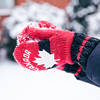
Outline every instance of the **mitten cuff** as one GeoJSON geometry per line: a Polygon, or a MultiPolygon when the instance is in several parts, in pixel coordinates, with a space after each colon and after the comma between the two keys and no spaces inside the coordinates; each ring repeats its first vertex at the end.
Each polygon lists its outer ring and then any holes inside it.
{"type": "Polygon", "coordinates": [[[74,64],[72,65],[66,64],[63,70],[66,72],[68,72],[74,74],[75,77],[77,78],[85,76],[85,72],[82,70],[78,64],[74,64]]]}
{"type": "Polygon", "coordinates": [[[79,63],[83,70],[86,71],[87,61],[89,56],[93,50],[100,41],[100,40],[89,36],[84,35],[86,34],[80,33],[76,33],[75,32],[74,37],[71,49],[71,57],[73,61],[73,62],[78,63],[79,63]]]}

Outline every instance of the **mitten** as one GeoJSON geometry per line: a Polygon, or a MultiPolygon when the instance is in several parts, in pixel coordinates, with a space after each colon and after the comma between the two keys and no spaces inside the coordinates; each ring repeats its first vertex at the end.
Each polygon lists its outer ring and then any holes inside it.
{"type": "MultiPolygon", "coordinates": [[[[51,23],[44,21],[40,21],[39,24],[35,22],[33,22],[26,26],[22,31],[23,32],[20,32],[17,38],[17,45],[16,47],[13,55],[14,55],[15,60],[25,68],[27,68],[34,71],[39,70],[47,70],[47,69],[52,67],[52,68],[56,65],[52,66],[52,63],[56,62],[54,61],[54,57],[53,55],[50,57],[50,54],[44,50],[41,54],[41,52],[39,52],[39,48],[40,48],[42,47],[38,45],[42,43],[38,42],[43,40],[39,38],[34,38],[30,35],[28,33],[29,28],[33,27],[35,28],[50,29],[54,29],[52,30],[56,29],[56,30],[60,29],[51,23]],[[46,59],[46,56],[48,56],[51,58],[47,59],[49,58],[46,59]],[[37,59],[36,61],[36,58],[40,58],[42,59],[37,59]],[[41,56],[45,55],[44,56],[44,57],[41,56]],[[46,64],[46,68],[45,66],[46,64]],[[36,43],[33,43],[34,42],[36,43]],[[36,48],[33,48],[34,47],[36,48]]],[[[61,70],[62,68],[62,66],[58,68],[61,70]]],[[[46,48],[45,45],[44,47],[46,48]]]]}
{"type": "MultiPolygon", "coordinates": [[[[28,36],[29,36],[34,39],[38,39],[42,41],[34,42],[24,42],[17,46],[14,52],[15,59],[24,67],[28,67],[29,69],[30,65],[33,69],[36,68],[39,70],[44,70],[49,68],[53,68],[53,67],[65,65],[67,63],[71,65],[74,65],[72,64],[76,63],[80,64],[83,70],[86,70],[86,66],[88,58],[88,57],[91,53],[95,47],[99,42],[99,40],[95,38],[88,36],[82,33],[77,33],[69,31],[65,31],[58,29],[53,29],[48,26],[48,28],[41,28],[42,25],[40,23],[38,27],[31,26],[27,31],[28,36]],[[25,53],[26,50],[29,54],[27,61],[28,61],[28,64],[25,64],[25,61],[23,60],[23,56],[25,53]],[[47,64],[43,62],[43,60],[49,64],[47,66],[47,64]],[[51,62],[47,62],[47,60],[49,61],[51,62]],[[51,63],[52,61],[52,65],[51,63]],[[19,51],[21,52],[18,52],[19,51]],[[53,60],[50,60],[51,59],[53,60]],[[33,66],[35,67],[32,67],[33,66]]],[[[43,22],[45,27],[46,24],[47,26],[46,22],[43,22]]]]}
{"type": "Polygon", "coordinates": [[[66,42],[66,38],[62,37],[61,39],[60,34],[56,34],[58,35],[58,38],[54,37],[53,38],[35,42],[30,41],[24,42],[18,45],[17,46],[15,49],[14,53],[14,57],[18,63],[20,63],[23,67],[33,70],[45,70],[49,68],[54,68],[54,67],[63,65],[67,63],[68,61],[71,64],[75,63],[73,62],[72,62],[70,53],[69,53],[70,51],[69,46],[71,46],[71,42],[66,42]],[[67,45],[67,49],[66,47],[67,45]]]}
{"type": "Polygon", "coordinates": [[[86,70],[87,62],[89,56],[93,50],[100,41],[100,40],[86,35],[83,33],[77,33],[68,31],[58,30],[54,29],[56,30],[46,29],[40,29],[31,27],[28,31],[29,34],[34,38],[38,38],[42,40],[44,40],[42,44],[41,42],[41,47],[45,41],[45,40],[48,41],[49,45],[49,49],[51,54],[55,54],[55,59],[59,59],[59,60],[56,65],[59,66],[67,63],[72,65],[72,64],[76,63],[80,64],[82,68],[85,71],[86,70]]]}

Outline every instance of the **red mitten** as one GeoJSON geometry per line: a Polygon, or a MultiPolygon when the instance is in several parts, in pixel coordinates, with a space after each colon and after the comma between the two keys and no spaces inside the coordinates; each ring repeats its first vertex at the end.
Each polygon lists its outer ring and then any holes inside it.
{"type": "Polygon", "coordinates": [[[32,36],[33,38],[37,38],[43,40],[47,40],[49,41],[50,49],[50,53],[55,55],[55,59],[60,59],[58,60],[56,65],[58,66],[62,66],[62,65],[67,63],[72,65],[72,64],[76,63],[80,65],[82,69],[82,70],[86,71],[87,61],[89,56],[94,49],[100,41],[99,39],[88,36],[83,33],[78,33],[67,31],[60,30],[54,29],[55,30],[51,29],[40,29],[32,27],[28,30],[28,34],[32,36]]]}
{"type": "MultiPolygon", "coordinates": [[[[37,42],[24,42],[20,44],[16,47],[14,52],[14,56],[18,63],[19,63],[24,67],[25,67],[34,71],[35,70],[45,70],[49,68],[52,68],[56,66],[60,66],[67,63],[68,61],[71,64],[75,63],[71,60],[71,58],[70,51],[72,42],[70,42],[65,38],[68,37],[69,39],[73,39],[73,37],[70,38],[70,36],[62,31],[60,29],[60,33],[58,30],[57,34],[56,34],[49,39],[37,42]]],[[[74,33],[69,32],[69,34],[73,35],[74,33]]],[[[50,35],[52,34],[51,32],[50,35]]]]}
{"type": "MultiPolygon", "coordinates": [[[[32,48],[31,47],[31,42],[41,41],[43,39],[35,38],[34,38],[28,34],[28,30],[32,27],[36,28],[49,29],[53,29],[54,31],[54,29],[58,30],[59,28],[54,25],[53,24],[46,21],[40,21],[39,24],[35,22],[33,22],[28,25],[27,24],[27,28],[26,26],[22,31],[22,32],[19,33],[17,41],[17,45],[21,45],[19,46],[17,46],[14,52],[14,56],[17,62],[19,63],[24,67],[34,71],[35,70],[45,70],[49,68],[43,67],[44,65],[45,64],[39,65],[36,63],[31,62],[31,60],[29,60],[29,56],[31,58],[30,56],[31,52],[30,52],[32,48]],[[30,49],[30,51],[27,50],[27,49],[24,51],[23,52],[24,48],[24,47],[30,49]],[[23,51],[22,55],[20,55],[20,52],[23,51]],[[24,42],[27,44],[26,46],[24,43],[24,42]],[[16,50],[16,54],[15,52],[16,50]]],[[[52,65],[52,59],[50,63],[50,61],[48,62],[46,61],[47,64],[46,65],[51,63],[52,65]]],[[[61,70],[63,68],[61,67],[57,68],[61,70]]],[[[41,63],[43,63],[41,59],[40,58],[41,63]]],[[[35,55],[33,54],[32,54],[33,56],[35,55]]],[[[37,48],[38,50],[38,45],[37,48]]],[[[39,57],[38,55],[37,57],[39,57]]],[[[48,35],[47,36],[48,38],[48,35]]],[[[34,59],[33,60],[34,62],[34,59]]]]}
{"type": "Polygon", "coordinates": [[[71,65],[72,65],[75,63],[77,63],[81,65],[82,69],[84,69],[85,70],[87,62],[88,57],[91,53],[92,51],[99,42],[99,40],[91,37],[84,34],[77,33],[68,31],[64,31],[59,29],[54,25],[50,23],[45,21],[41,21],[40,23],[35,26],[34,24],[29,25],[26,29],[25,27],[25,31],[22,31],[21,35],[18,36],[18,45],[15,49],[14,54],[15,59],[24,67],[33,70],[44,70],[58,66],[62,66],[66,64],[67,63],[71,65]],[[40,40],[36,42],[33,41],[35,40],[40,40]],[[29,36],[29,37],[27,40],[27,36],[29,36]],[[25,35],[24,37],[22,36],[25,35]],[[31,39],[32,41],[30,41],[31,39]]]}

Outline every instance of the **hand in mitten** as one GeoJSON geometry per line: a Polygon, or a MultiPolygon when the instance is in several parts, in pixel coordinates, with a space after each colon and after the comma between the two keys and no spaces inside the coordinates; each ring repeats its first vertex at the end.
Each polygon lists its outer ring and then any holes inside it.
{"type": "Polygon", "coordinates": [[[52,54],[54,54],[54,57],[56,61],[56,65],[59,66],[63,65],[67,63],[72,65],[72,64],[77,63],[82,66],[81,67],[84,71],[86,70],[87,62],[89,56],[93,50],[100,41],[100,40],[86,35],[83,33],[77,33],[69,31],[59,30],[53,29],[55,30],[49,29],[40,29],[32,27],[28,30],[28,34],[32,36],[33,38],[37,38],[45,41],[41,41],[40,45],[44,48],[43,46],[47,43],[48,40],[48,44],[49,44],[47,48],[49,49],[49,53],[52,54]]]}
{"type": "MultiPolygon", "coordinates": [[[[88,57],[97,44],[98,44],[99,40],[85,35],[86,34],[81,34],[73,32],[68,31],[64,31],[57,28],[51,28],[50,24],[47,22],[43,21],[38,24],[38,27],[34,27],[34,25],[29,26],[26,33],[29,34],[27,35],[33,39],[38,39],[41,41],[37,42],[25,42],[25,41],[21,43],[16,48],[14,52],[15,59],[24,67],[26,67],[32,70],[45,70],[49,68],[52,68],[56,66],[61,66],[66,64],[67,63],[72,65],[75,63],[79,63],[82,67],[84,70],[86,67],[86,65],[88,57]]],[[[54,27],[53,23],[52,26],[54,27]]],[[[23,41],[23,38],[22,39],[23,41]]]]}
{"type": "MultiPolygon", "coordinates": [[[[37,41],[41,41],[43,39],[35,38],[34,38],[28,34],[28,33],[29,28],[33,27],[36,28],[49,29],[54,29],[52,30],[56,29],[56,30],[60,29],[51,23],[44,21],[40,21],[39,24],[35,22],[33,22],[26,26],[22,31],[22,32],[19,33],[17,40],[17,46],[14,52],[14,56],[15,60],[19,63],[24,67],[34,71],[37,70],[44,70],[48,69],[49,65],[51,68],[52,64],[53,62],[54,64],[54,60],[53,56],[50,57],[49,54],[48,53],[44,51],[45,55],[44,58],[40,59],[38,59],[36,60],[40,62],[37,62],[35,64],[36,59],[35,58],[34,52],[35,52],[33,47],[34,46],[35,48],[36,46],[33,45],[36,45],[37,43],[37,41]],[[48,60],[47,61],[46,56],[49,56],[50,58],[48,60]],[[30,50],[30,51],[28,50],[29,48],[30,50]],[[46,67],[44,65],[45,63],[46,67]],[[32,46],[30,45],[33,44],[32,46]],[[23,51],[24,49],[24,53],[23,51]],[[32,56],[33,54],[33,58],[32,56]],[[33,43],[34,42],[36,43],[33,43]]],[[[37,51],[36,57],[38,56],[38,58],[42,58],[41,57],[43,54],[44,53],[40,53],[40,56],[37,54],[39,54],[39,51],[37,51]]],[[[36,50],[37,50],[37,47],[39,50],[38,44],[37,46],[36,50]]],[[[59,67],[61,71],[62,67],[61,68],[59,67]]]]}

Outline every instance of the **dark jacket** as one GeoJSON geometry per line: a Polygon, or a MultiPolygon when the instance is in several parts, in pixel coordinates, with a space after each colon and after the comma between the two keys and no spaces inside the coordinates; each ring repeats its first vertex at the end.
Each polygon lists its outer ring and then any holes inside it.
{"type": "Polygon", "coordinates": [[[99,43],[92,52],[89,56],[88,58],[86,70],[86,75],[82,77],[80,77],[77,79],[84,81],[84,82],[88,82],[89,83],[100,87],[100,43],[99,43]]]}

